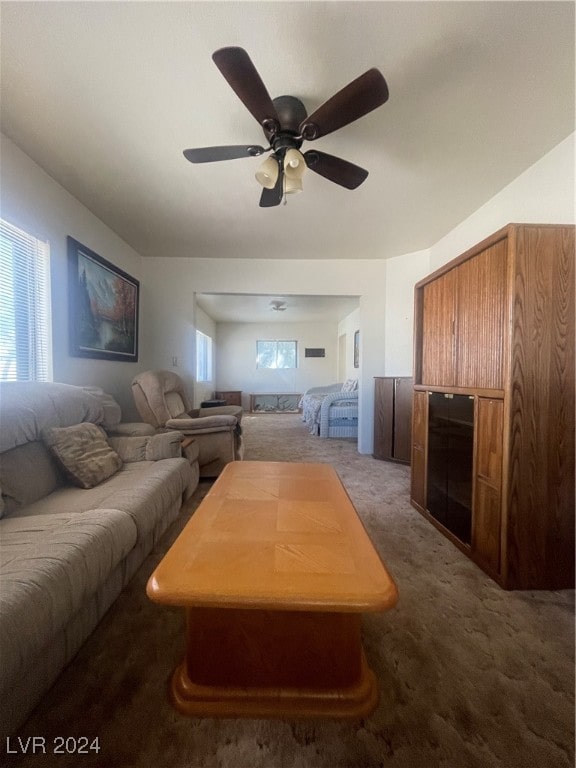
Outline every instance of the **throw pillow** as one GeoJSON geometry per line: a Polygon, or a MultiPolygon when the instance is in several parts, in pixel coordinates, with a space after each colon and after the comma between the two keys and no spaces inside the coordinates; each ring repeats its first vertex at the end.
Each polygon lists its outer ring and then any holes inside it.
{"type": "Polygon", "coordinates": [[[87,489],[92,488],[117,472],[121,467],[123,462],[118,454],[110,446],[107,442],[104,430],[93,423],[81,423],[70,427],[56,428],[48,428],[42,431],[43,440],[61,467],[68,480],[75,485],[87,489]]]}
{"type": "Polygon", "coordinates": [[[358,379],[347,379],[344,383],[342,387],[342,392],[352,392],[357,390],[358,386],[358,379]]]}

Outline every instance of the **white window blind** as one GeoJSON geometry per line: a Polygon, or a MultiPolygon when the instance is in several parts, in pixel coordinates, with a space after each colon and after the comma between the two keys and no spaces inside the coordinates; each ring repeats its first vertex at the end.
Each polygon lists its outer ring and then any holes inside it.
{"type": "Polygon", "coordinates": [[[212,338],[197,330],[196,333],[196,377],[198,382],[210,382],[212,379],[212,338]]]}
{"type": "Polygon", "coordinates": [[[51,379],[51,342],[49,326],[50,316],[49,244],[38,240],[27,233],[0,219],[0,381],[46,381],[51,379]]]}

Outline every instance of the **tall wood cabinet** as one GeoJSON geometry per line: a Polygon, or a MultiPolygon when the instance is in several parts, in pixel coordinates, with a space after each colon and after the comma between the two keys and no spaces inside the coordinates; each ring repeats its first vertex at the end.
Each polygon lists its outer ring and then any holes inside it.
{"type": "Polygon", "coordinates": [[[557,589],[574,587],[574,431],[575,427],[574,226],[508,225],[416,285],[411,499],[415,507],[503,587],[510,589],[557,589]],[[446,502],[438,502],[439,487],[446,502]]]}
{"type": "Polygon", "coordinates": [[[374,406],[374,445],[373,456],[378,459],[393,461],[409,464],[411,453],[411,430],[413,381],[411,377],[375,377],[374,406]]]}

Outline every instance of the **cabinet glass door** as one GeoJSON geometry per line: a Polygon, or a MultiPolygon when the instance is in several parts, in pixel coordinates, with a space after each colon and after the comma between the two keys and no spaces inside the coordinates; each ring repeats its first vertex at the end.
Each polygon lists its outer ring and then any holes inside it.
{"type": "Polygon", "coordinates": [[[473,452],[474,418],[474,399],[466,395],[456,395],[437,393],[429,393],[428,436],[427,500],[426,505],[428,512],[460,540],[467,544],[471,544],[473,452]]]}

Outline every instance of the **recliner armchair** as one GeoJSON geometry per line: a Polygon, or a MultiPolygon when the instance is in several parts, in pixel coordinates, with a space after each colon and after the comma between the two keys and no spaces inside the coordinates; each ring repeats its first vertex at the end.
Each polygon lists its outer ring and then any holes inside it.
{"type": "Polygon", "coordinates": [[[222,406],[214,408],[193,409],[183,381],[178,375],[170,371],[158,370],[150,370],[139,374],[132,380],[132,391],[136,407],[142,419],[157,429],[164,430],[177,430],[186,436],[193,437],[198,446],[198,456],[200,477],[216,477],[226,464],[235,460],[241,460],[243,456],[243,447],[241,429],[242,408],[238,406],[222,406]]]}

